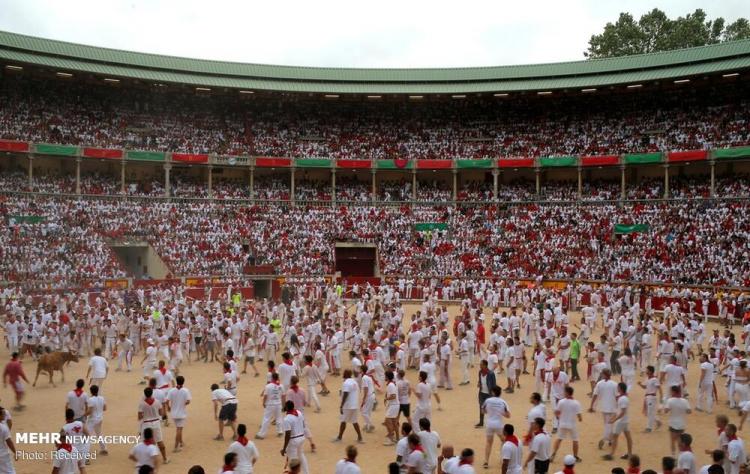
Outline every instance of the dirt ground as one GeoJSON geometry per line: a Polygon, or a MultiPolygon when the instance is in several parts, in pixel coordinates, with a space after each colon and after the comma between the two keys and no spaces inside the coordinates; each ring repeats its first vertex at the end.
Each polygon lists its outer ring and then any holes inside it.
{"type": "MultiPolygon", "coordinates": [[[[193,397],[184,436],[186,447],[181,453],[172,454],[174,428],[171,424],[163,430],[171,463],[159,471],[165,473],[184,473],[194,464],[201,464],[209,474],[219,471],[228,442],[212,441],[217,432],[210,399],[210,384],[222,380],[222,368],[217,364],[193,363],[183,364],[182,371],[193,397]]],[[[477,472],[499,472],[499,440],[495,440],[489,471],[482,470],[485,437],[484,431],[474,428],[478,415],[476,373],[472,369],[472,384],[458,387],[460,367],[454,362],[452,373],[455,388],[451,391],[440,390],[444,410],[438,412],[433,402],[433,428],[439,433],[443,443],[455,445],[457,452],[464,447],[472,447],[477,453],[475,465],[477,472]]],[[[60,383],[58,373],[55,389],[42,376],[36,388],[28,387],[25,411],[13,413],[13,432],[58,431],[64,421],[65,394],[73,388],[74,380],[86,374],[87,358],[79,363],[70,365],[65,375],[65,383],[60,383]]],[[[341,379],[329,378],[330,396],[321,398],[323,409],[318,415],[309,410],[306,416],[318,448],[315,454],[305,445],[311,474],[333,473],[335,463],[342,458],[345,446],[357,439],[350,425],[341,444],[331,443],[338,426],[338,391],[341,379]]],[[[131,373],[111,371],[102,389],[108,408],[104,420],[104,434],[137,435],[137,404],[143,388],[137,384],[142,371],[138,365],[131,373]]],[[[631,427],[634,439],[634,453],[641,455],[643,468],[660,470],[660,457],[669,454],[668,433],[663,429],[644,435],[646,418],[640,413],[644,391],[637,387],[631,398],[631,427]]],[[[596,445],[602,433],[601,415],[585,413],[583,425],[579,427],[582,439],[580,455],[583,460],[577,471],[589,473],[609,473],[612,467],[624,465],[624,461],[604,462],[596,445]]],[[[377,427],[375,433],[365,434],[365,444],[359,446],[358,463],[364,473],[384,473],[388,462],[395,460],[395,448],[382,446],[385,429],[380,423],[385,415],[381,404],[373,415],[377,427]]],[[[251,435],[257,431],[263,412],[259,395],[264,384],[263,378],[245,374],[240,381],[238,420],[248,425],[251,435]]],[[[689,418],[687,431],[694,436],[694,447],[699,467],[710,460],[703,450],[715,448],[716,442],[713,415],[695,412],[689,418]]],[[[112,445],[107,456],[98,456],[88,468],[88,473],[131,474],[134,466],[127,458],[130,445],[112,445]]],[[[279,454],[284,440],[271,436],[255,443],[261,453],[255,473],[281,473],[285,459],[279,454]]],[[[517,428],[524,427],[534,381],[527,375],[521,378],[522,389],[504,396],[512,411],[511,421],[517,428]]],[[[16,461],[18,474],[34,474],[51,471],[51,461],[16,461]]],[[[738,414],[727,409],[724,379],[720,379],[719,395],[721,402],[715,412],[727,414],[733,422],[738,422],[738,414]]],[[[587,381],[573,383],[577,398],[586,410],[590,402],[587,381]]],[[[688,380],[693,393],[699,376],[696,363],[691,362],[688,380]]],[[[25,444],[16,448],[29,452],[49,452],[54,447],[25,444]]],[[[560,468],[562,456],[571,452],[570,442],[564,442],[551,472],[560,468]]],[[[10,387],[2,391],[2,404],[9,407],[14,403],[10,387]]],[[[23,362],[28,375],[33,382],[36,364],[31,360],[23,362]]],[[[413,385],[416,380],[416,373],[410,370],[408,377],[413,385]]],[[[7,349],[1,348],[0,358],[8,360],[7,349]]],[[[407,305],[407,315],[417,309],[417,305],[407,305]]],[[[451,317],[458,310],[449,306],[451,317]]],[[[624,453],[624,439],[621,448],[618,454],[624,453]]],[[[548,422],[552,415],[548,407],[548,422]]]]}

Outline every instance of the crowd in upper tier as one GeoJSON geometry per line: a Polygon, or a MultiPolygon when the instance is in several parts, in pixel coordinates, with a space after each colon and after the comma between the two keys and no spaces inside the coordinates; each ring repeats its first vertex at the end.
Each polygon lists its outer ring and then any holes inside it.
{"type": "MultiPolygon", "coordinates": [[[[236,200],[287,201],[291,199],[291,181],[288,173],[255,177],[252,194],[247,180],[226,178],[213,179],[210,194],[206,178],[176,175],[173,170],[170,180],[171,196],[177,198],[236,200]]],[[[499,183],[497,200],[501,202],[514,202],[539,200],[554,201],[578,201],[577,181],[548,181],[543,183],[537,197],[534,181],[520,179],[507,183],[499,183]]],[[[166,194],[163,180],[126,181],[124,191],[119,177],[109,176],[100,173],[82,174],[80,184],[81,194],[144,197],[162,197],[166,194]]],[[[69,175],[34,174],[31,186],[26,171],[0,171],[0,186],[3,190],[55,194],[76,194],[75,176],[69,175]]],[[[697,199],[710,197],[710,177],[702,175],[689,177],[671,176],[669,199],[697,199]]],[[[343,177],[336,179],[336,200],[342,202],[366,202],[372,200],[372,182],[343,177]]],[[[418,178],[416,202],[448,202],[453,200],[452,182],[425,178],[418,178]]],[[[333,193],[331,182],[297,178],[294,193],[296,201],[332,201],[333,193]]],[[[376,189],[377,200],[384,202],[414,201],[411,179],[377,181],[376,189]]],[[[721,198],[750,197],[750,176],[738,172],[731,176],[716,177],[715,196],[721,198]]],[[[582,183],[581,201],[601,201],[621,199],[621,182],[596,180],[582,183]]],[[[664,178],[643,178],[626,185],[625,198],[629,200],[660,199],[664,197],[664,178]]],[[[456,201],[493,202],[493,182],[467,181],[458,183],[456,201]]]]}
{"type": "MultiPolygon", "coordinates": [[[[204,201],[175,202],[143,200],[86,199],[6,193],[0,196],[0,217],[7,223],[0,228],[0,280],[38,281],[67,286],[127,275],[107,243],[112,240],[135,237],[149,242],[174,276],[209,275],[239,276],[248,262],[272,265],[279,274],[318,275],[333,273],[335,241],[372,242],[379,250],[379,265],[382,275],[473,276],[572,278],[750,286],[750,202],[746,200],[679,200],[666,203],[603,203],[593,206],[553,206],[536,204],[460,206],[424,204],[379,207],[367,204],[328,206],[235,203],[204,201]],[[614,224],[649,224],[648,232],[625,235],[614,235],[614,224]],[[416,232],[415,223],[447,223],[447,231],[416,232]],[[20,222],[11,216],[42,216],[42,222],[20,222]]],[[[676,189],[685,195],[700,195],[704,186],[686,184],[676,189]]],[[[743,190],[747,198],[747,186],[728,183],[727,188],[743,190]]],[[[355,195],[365,191],[355,186],[351,192],[355,195]]]]}
{"type": "Polygon", "coordinates": [[[709,86],[692,85],[673,91],[642,91],[608,95],[604,101],[599,93],[573,97],[466,98],[462,100],[380,101],[314,100],[306,97],[278,96],[271,98],[197,94],[170,86],[139,89],[120,86],[84,84],[59,80],[48,81],[7,75],[0,79],[0,138],[64,144],[178,152],[291,157],[296,158],[321,157],[340,159],[467,159],[489,157],[526,157],[568,155],[592,155],[716,148],[750,144],[748,85],[740,80],[709,86]]]}

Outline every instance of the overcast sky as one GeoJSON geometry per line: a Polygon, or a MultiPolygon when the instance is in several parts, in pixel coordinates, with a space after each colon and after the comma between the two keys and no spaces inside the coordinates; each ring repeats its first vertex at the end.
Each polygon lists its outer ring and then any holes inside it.
{"type": "Polygon", "coordinates": [[[451,1],[393,0],[368,1],[346,0],[307,1],[279,0],[268,1],[238,0],[0,0],[0,29],[13,32],[105,47],[190,57],[245,62],[313,66],[383,67],[446,67],[479,66],[581,60],[590,35],[601,31],[606,22],[616,20],[620,11],[626,9],[638,17],[656,6],[674,18],[703,7],[711,18],[722,16],[729,22],[739,17],[750,17],[750,0],[631,0],[625,1],[605,0],[455,0],[451,1]]]}

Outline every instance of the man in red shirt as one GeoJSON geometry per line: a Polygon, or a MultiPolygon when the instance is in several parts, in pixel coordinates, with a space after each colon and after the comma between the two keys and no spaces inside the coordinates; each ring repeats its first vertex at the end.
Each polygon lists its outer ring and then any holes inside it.
{"type": "Polygon", "coordinates": [[[25,406],[21,404],[24,394],[24,387],[21,381],[22,378],[26,383],[30,383],[24,372],[21,362],[18,358],[19,354],[16,352],[13,352],[11,361],[5,366],[3,377],[3,384],[6,388],[9,381],[12,385],[16,396],[16,409],[21,410],[25,406]]]}

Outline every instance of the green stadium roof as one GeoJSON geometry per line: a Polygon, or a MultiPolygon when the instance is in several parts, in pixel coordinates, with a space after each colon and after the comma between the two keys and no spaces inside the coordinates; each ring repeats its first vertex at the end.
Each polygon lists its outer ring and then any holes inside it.
{"type": "Polygon", "coordinates": [[[460,94],[592,88],[738,71],[750,67],[750,40],[745,40],[673,51],[615,58],[543,64],[468,68],[402,69],[328,68],[267,65],[202,60],[109,49],[33,37],[0,31],[0,57],[7,64],[34,65],[71,73],[89,73],[102,76],[135,79],[149,82],[186,84],[194,86],[272,91],[338,94],[460,94]]]}

